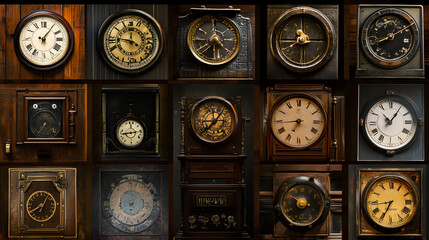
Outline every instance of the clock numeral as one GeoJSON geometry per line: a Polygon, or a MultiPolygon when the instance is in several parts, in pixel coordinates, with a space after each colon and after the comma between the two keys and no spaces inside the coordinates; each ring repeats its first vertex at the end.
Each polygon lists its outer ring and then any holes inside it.
{"type": "Polygon", "coordinates": [[[313,127],[311,130],[312,133],[317,134],[318,130],[313,127]]]}
{"type": "Polygon", "coordinates": [[[37,29],[39,29],[39,27],[37,23],[33,23],[33,26],[37,29]]]}
{"type": "Polygon", "coordinates": [[[405,120],[404,123],[407,124],[412,124],[412,120],[405,120]]]}
{"type": "Polygon", "coordinates": [[[389,187],[390,189],[394,189],[394,182],[389,182],[389,187]]]}
{"type": "Polygon", "coordinates": [[[379,115],[375,113],[371,111],[370,110],[370,114],[372,114],[376,116],[377,116],[379,115]]]}
{"type": "Polygon", "coordinates": [[[301,141],[299,137],[297,137],[297,144],[301,144],[301,141]]]}
{"type": "Polygon", "coordinates": [[[291,135],[289,133],[286,138],[286,142],[287,140],[289,142],[291,139],[291,135]]]}
{"type": "Polygon", "coordinates": [[[292,107],[291,103],[289,101],[286,105],[291,109],[292,107]]]}
{"type": "Polygon", "coordinates": [[[41,23],[41,27],[43,28],[47,28],[47,22],[43,21],[41,23]]]}
{"type": "Polygon", "coordinates": [[[46,58],[45,52],[42,53],[42,58],[46,58]]]}
{"type": "Polygon", "coordinates": [[[369,125],[372,126],[376,125],[376,122],[375,121],[371,121],[370,120],[369,125]]]}
{"type": "Polygon", "coordinates": [[[109,36],[108,42],[109,44],[114,43],[116,42],[116,38],[111,36],[109,36]]]}
{"type": "Polygon", "coordinates": [[[128,23],[128,26],[133,26],[133,22],[132,21],[128,23]]]}
{"type": "Polygon", "coordinates": [[[108,201],[104,201],[104,206],[109,206],[110,203],[108,201]]]}
{"type": "Polygon", "coordinates": [[[59,50],[61,47],[62,46],[58,44],[54,44],[56,45],[52,48],[55,49],[56,51],[60,51],[59,50]]]}
{"type": "Polygon", "coordinates": [[[381,134],[378,139],[381,143],[384,139],[384,135],[381,134]]]}
{"type": "Polygon", "coordinates": [[[61,30],[59,30],[53,33],[56,35],[57,35],[62,32],[61,31],[61,30]]]}
{"type": "Polygon", "coordinates": [[[307,109],[308,109],[311,103],[312,102],[309,102],[306,108],[307,109]]]}
{"type": "Polygon", "coordinates": [[[372,130],[372,132],[375,136],[378,132],[378,128],[377,130],[376,128],[372,130]]]}
{"type": "Polygon", "coordinates": [[[138,27],[140,27],[142,23],[141,21],[138,21],[136,25],[138,27]]]}
{"type": "Polygon", "coordinates": [[[380,182],[380,187],[384,190],[386,190],[383,184],[381,183],[380,182]]]}
{"type": "Polygon", "coordinates": [[[315,120],[314,119],[313,124],[321,124],[322,122],[322,120],[315,120]]]}
{"type": "Polygon", "coordinates": [[[281,135],[284,131],[285,133],[285,130],[283,126],[282,128],[278,129],[278,131],[281,135]]]}
{"type": "Polygon", "coordinates": [[[298,108],[299,107],[301,107],[301,100],[299,98],[298,100],[296,100],[298,108]]]}
{"type": "Polygon", "coordinates": [[[407,112],[402,115],[405,116],[409,114],[409,112],[407,112]]]}
{"type": "Polygon", "coordinates": [[[405,128],[401,131],[405,134],[408,134],[409,132],[409,130],[405,128]]]}
{"type": "Polygon", "coordinates": [[[405,200],[405,205],[411,205],[412,204],[412,200],[405,200]]]}
{"type": "Polygon", "coordinates": [[[409,39],[408,38],[404,38],[403,42],[404,40],[404,43],[409,43],[409,39]]]}
{"type": "Polygon", "coordinates": [[[380,212],[379,208],[375,208],[373,211],[374,214],[378,214],[376,213],[380,212]]]}
{"type": "Polygon", "coordinates": [[[319,111],[319,109],[314,112],[311,114],[313,115],[319,111]]]}
{"type": "Polygon", "coordinates": [[[29,29],[26,30],[32,33],[35,32],[29,29]]]}
{"type": "Polygon", "coordinates": [[[393,102],[389,102],[389,108],[393,108],[393,102]]]}
{"type": "Polygon", "coordinates": [[[31,46],[33,45],[29,44],[25,47],[29,50],[27,51],[31,51],[33,47],[31,46]]]}
{"type": "Polygon", "coordinates": [[[50,51],[49,52],[51,55],[52,56],[56,55],[50,51]]]}
{"type": "Polygon", "coordinates": [[[402,184],[398,187],[397,191],[399,191],[402,186],[402,184]]]}
{"type": "Polygon", "coordinates": [[[399,219],[399,222],[402,222],[403,220],[403,219],[398,213],[397,215],[399,219]]]}
{"type": "Polygon", "coordinates": [[[138,61],[134,58],[129,58],[129,63],[135,63],[138,61]]]}
{"type": "Polygon", "coordinates": [[[287,114],[283,111],[281,110],[278,111],[282,113],[283,114],[287,114]]]}
{"type": "Polygon", "coordinates": [[[391,224],[392,224],[392,219],[391,215],[389,215],[389,219],[388,223],[391,224]]]}
{"type": "Polygon", "coordinates": [[[386,213],[382,213],[382,214],[379,219],[380,221],[381,222],[382,222],[384,218],[386,213]]]}
{"type": "Polygon", "coordinates": [[[411,212],[412,211],[408,208],[406,207],[405,206],[402,210],[403,213],[407,214],[411,212]]]}
{"type": "Polygon", "coordinates": [[[373,195],[374,194],[378,196],[381,194],[373,191],[373,195]]]}
{"type": "Polygon", "coordinates": [[[408,191],[407,193],[406,193],[403,195],[404,197],[410,194],[409,193],[408,191]]]}
{"type": "Polygon", "coordinates": [[[114,45],[108,49],[111,51],[112,51],[118,47],[115,45],[114,45]]]}
{"type": "Polygon", "coordinates": [[[63,41],[63,38],[56,38],[56,41],[60,41],[59,42],[63,41]]]}
{"type": "Polygon", "coordinates": [[[369,201],[369,204],[372,205],[378,205],[378,200],[374,200],[376,201],[369,201]]]}
{"type": "Polygon", "coordinates": [[[382,110],[386,110],[385,109],[381,103],[379,106],[382,110]]]}
{"type": "Polygon", "coordinates": [[[32,54],[35,56],[37,56],[38,52],[35,48],[32,54]]]}

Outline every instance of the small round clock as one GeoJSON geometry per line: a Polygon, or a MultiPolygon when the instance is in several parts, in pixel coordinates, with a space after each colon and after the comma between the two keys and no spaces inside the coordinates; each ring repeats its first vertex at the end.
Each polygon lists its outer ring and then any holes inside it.
{"type": "Polygon", "coordinates": [[[58,203],[57,203],[55,199],[49,192],[41,190],[42,191],[37,191],[31,194],[28,199],[26,205],[26,210],[31,219],[38,222],[45,222],[51,219],[54,215],[56,211],[56,207],[58,203]]]}
{"type": "Polygon", "coordinates": [[[308,230],[322,223],[326,218],[329,212],[330,202],[330,198],[327,190],[321,182],[313,177],[301,176],[290,178],[281,184],[276,194],[276,202],[275,209],[280,221],[287,227],[299,231],[303,231],[308,230]]]}
{"type": "Polygon", "coordinates": [[[221,65],[229,62],[237,56],[240,48],[240,33],[238,28],[234,22],[228,17],[207,15],[196,19],[191,25],[188,31],[187,38],[187,44],[192,54],[201,62],[210,65],[221,65]]]}
{"type": "Polygon", "coordinates": [[[384,232],[395,232],[399,231],[411,223],[419,209],[419,191],[413,182],[408,178],[398,173],[384,173],[373,178],[365,187],[362,193],[361,201],[363,214],[371,225],[372,226],[377,229],[384,232]]]}
{"type": "Polygon", "coordinates": [[[238,126],[238,119],[236,111],[233,105],[229,101],[224,98],[212,96],[204,98],[196,103],[192,108],[190,120],[192,129],[195,136],[202,141],[208,143],[221,143],[227,141],[235,132],[238,126]]]}
{"type": "Polygon", "coordinates": [[[47,10],[38,10],[24,17],[17,25],[14,34],[14,45],[16,53],[21,62],[30,67],[37,70],[50,70],[58,67],[66,62],[71,56],[74,44],[74,37],[72,29],[67,21],[60,15],[54,12],[47,10]]]}
{"type": "Polygon", "coordinates": [[[103,200],[104,204],[103,210],[105,218],[117,229],[123,232],[132,234],[141,232],[150,227],[158,218],[160,214],[160,209],[159,194],[156,188],[148,179],[136,174],[129,174],[122,176],[112,183],[110,191],[103,200]]]}
{"type": "Polygon", "coordinates": [[[363,51],[366,56],[371,62],[380,67],[387,68],[397,68],[406,64],[413,59],[419,48],[420,42],[420,32],[416,22],[411,15],[401,9],[393,8],[385,8],[375,12],[366,19],[361,29],[360,42],[363,51]]]}
{"type": "Polygon", "coordinates": [[[363,134],[368,142],[373,146],[378,149],[386,152],[387,155],[392,155],[404,150],[412,144],[418,135],[418,128],[420,125],[420,115],[417,107],[413,101],[408,97],[393,93],[382,97],[369,104],[363,112],[363,115],[361,119],[361,126],[363,134]]]}
{"type": "Polygon", "coordinates": [[[45,102],[29,101],[28,109],[29,115],[28,113],[29,128],[30,132],[29,137],[40,138],[52,138],[61,137],[62,129],[62,105],[59,101],[45,102]]]}
{"type": "Polygon", "coordinates": [[[319,100],[305,93],[299,93],[287,95],[278,99],[274,104],[270,114],[270,129],[275,138],[282,144],[297,150],[310,147],[316,144],[324,134],[327,124],[327,116],[326,111],[319,100]]]}
{"type": "Polygon", "coordinates": [[[282,14],[275,22],[272,29],[269,42],[272,55],[286,68],[295,72],[309,72],[314,71],[326,64],[333,54],[335,48],[336,42],[334,27],[328,18],[320,11],[314,8],[308,7],[295,7],[282,14]]]}
{"type": "Polygon", "coordinates": [[[139,147],[143,142],[146,137],[146,128],[143,122],[137,118],[133,117],[125,117],[120,120],[117,125],[116,130],[116,138],[119,143],[124,147],[133,149],[139,147]]]}
{"type": "Polygon", "coordinates": [[[125,9],[117,12],[108,17],[101,26],[98,33],[98,43],[99,51],[106,62],[115,70],[125,73],[139,73],[148,69],[159,59],[162,53],[164,38],[162,29],[159,23],[150,15],[143,11],[135,9],[125,9]]]}

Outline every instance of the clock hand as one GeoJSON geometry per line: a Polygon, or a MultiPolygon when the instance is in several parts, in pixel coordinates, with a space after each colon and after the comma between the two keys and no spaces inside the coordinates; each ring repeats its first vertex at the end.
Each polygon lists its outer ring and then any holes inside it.
{"type": "Polygon", "coordinates": [[[48,198],[48,196],[46,196],[46,197],[40,208],[39,212],[41,212],[48,198]]]}
{"type": "Polygon", "coordinates": [[[383,113],[382,115],[386,118],[384,119],[387,120],[387,124],[390,125],[392,124],[390,119],[383,113]]]}
{"type": "Polygon", "coordinates": [[[136,131],[132,131],[128,132],[122,133],[122,135],[126,135],[138,132],[136,131]]]}
{"type": "Polygon", "coordinates": [[[292,47],[299,42],[294,42],[294,43],[286,47],[281,49],[283,51],[284,51],[288,48],[292,47]]]}
{"type": "Polygon", "coordinates": [[[216,118],[213,118],[209,126],[205,128],[204,129],[202,132],[202,133],[209,129],[210,129],[211,126],[216,122],[217,122],[222,113],[223,113],[224,109],[222,109],[222,110],[218,115],[216,118]]]}
{"type": "Polygon", "coordinates": [[[31,213],[32,213],[41,207],[41,205],[40,203],[37,207],[29,211],[31,213]]]}
{"type": "Polygon", "coordinates": [[[133,40],[120,38],[120,40],[127,41],[132,44],[134,43],[135,46],[138,47],[138,44],[135,42],[133,40]]]}
{"type": "Polygon", "coordinates": [[[48,34],[52,29],[55,24],[52,25],[52,26],[45,35],[41,38],[42,42],[45,42],[46,41],[46,37],[48,34]]]}
{"type": "Polygon", "coordinates": [[[393,202],[393,200],[389,201],[389,204],[386,209],[384,213],[380,216],[380,220],[382,220],[385,216],[385,215],[393,202]]]}
{"type": "Polygon", "coordinates": [[[394,115],[393,116],[391,120],[390,118],[390,122],[394,121],[393,120],[397,115],[402,106],[402,104],[399,109],[398,107],[398,109],[394,115]]]}
{"type": "Polygon", "coordinates": [[[393,40],[395,35],[403,31],[413,25],[416,22],[413,22],[402,29],[394,33],[392,33],[386,34],[388,35],[384,38],[378,41],[378,43],[379,43],[386,40],[393,40]]]}
{"type": "Polygon", "coordinates": [[[46,125],[48,123],[44,122],[41,128],[39,129],[38,134],[40,134],[40,133],[46,125]]]}

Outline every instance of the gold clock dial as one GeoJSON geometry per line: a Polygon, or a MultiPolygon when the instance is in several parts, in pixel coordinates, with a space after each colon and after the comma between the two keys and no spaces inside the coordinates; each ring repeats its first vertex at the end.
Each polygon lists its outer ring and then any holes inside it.
{"type": "Polygon", "coordinates": [[[30,196],[27,201],[26,206],[26,210],[29,216],[34,220],[38,222],[45,222],[52,218],[55,214],[56,208],[57,203],[55,199],[49,192],[45,191],[37,191],[30,195],[30,196]]]}
{"type": "Polygon", "coordinates": [[[124,72],[134,73],[143,71],[152,65],[159,57],[162,50],[163,42],[163,38],[160,26],[156,20],[142,11],[136,10],[126,10],[112,15],[108,18],[100,29],[99,36],[99,41],[101,45],[101,52],[107,63],[117,70],[124,72]]]}
{"type": "Polygon", "coordinates": [[[271,130],[276,139],[286,146],[302,149],[313,145],[323,136],[326,126],[326,113],[319,101],[307,95],[294,95],[279,100],[275,105],[271,114],[271,130]]]}
{"type": "Polygon", "coordinates": [[[219,143],[224,141],[228,139],[234,133],[237,126],[237,114],[234,108],[230,102],[223,98],[217,97],[210,97],[202,100],[195,104],[192,110],[191,121],[192,129],[197,137],[202,140],[206,142],[213,143],[219,143]]]}
{"type": "Polygon", "coordinates": [[[116,136],[119,143],[125,147],[130,148],[135,148],[139,146],[143,141],[145,137],[146,133],[143,123],[136,119],[132,118],[128,118],[121,120],[118,125],[116,131],[116,136]]]}
{"type": "Polygon", "coordinates": [[[408,179],[399,174],[397,175],[386,175],[370,182],[365,189],[363,199],[364,210],[368,220],[382,228],[391,229],[403,227],[411,221],[418,211],[419,199],[417,190],[413,183],[408,179]]]}
{"type": "Polygon", "coordinates": [[[193,55],[201,62],[211,65],[220,65],[230,61],[238,54],[240,46],[240,34],[238,29],[234,22],[232,22],[229,18],[221,16],[204,16],[199,18],[193,22],[188,32],[187,39],[188,46],[193,55]]]}

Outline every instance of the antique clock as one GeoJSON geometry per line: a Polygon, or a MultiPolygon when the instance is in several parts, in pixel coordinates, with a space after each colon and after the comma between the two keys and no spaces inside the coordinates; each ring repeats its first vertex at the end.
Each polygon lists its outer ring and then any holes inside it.
{"type": "Polygon", "coordinates": [[[76,191],[76,169],[68,168],[61,169],[51,168],[28,168],[24,169],[16,168],[10,168],[9,173],[9,238],[35,238],[39,237],[54,238],[77,238],[76,191]]]}
{"type": "Polygon", "coordinates": [[[298,231],[304,231],[309,230],[320,224],[325,220],[329,213],[330,201],[329,194],[326,188],[320,181],[313,177],[301,176],[289,178],[278,188],[276,195],[276,202],[275,209],[280,220],[286,227],[298,231]]]}
{"type": "Polygon", "coordinates": [[[177,61],[177,74],[179,78],[220,78],[251,79],[253,76],[252,63],[251,20],[243,17],[239,14],[240,9],[228,8],[203,8],[190,8],[190,14],[179,18],[178,22],[177,61]]]}
{"type": "Polygon", "coordinates": [[[424,69],[422,66],[423,52],[423,40],[422,15],[423,7],[414,5],[412,6],[403,5],[399,6],[390,5],[360,5],[358,10],[359,16],[359,37],[358,35],[359,47],[357,77],[420,77],[424,77],[424,69]]]}
{"type": "Polygon", "coordinates": [[[119,236],[123,239],[147,239],[149,236],[157,239],[166,239],[168,235],[168,213],[166,210],[168,206],[167,193],[168,189],[167,172],[164,166],[153,165],[137,166],[123,165],[121,166],[105,166],[96,168],[94,183],[95,188],[94,195],[94,221],[97,222],[94,233],[94,238],[114,239],[119,236]]]}
{"type": "Polygon", "coordinates": [[[64,64],[70,57],[73,51],[74,41],[74,37],[72,29],[66,19],[57,13],[47,10],[37,10],[24,17],[17,25],[14,34],[14,41],[15,51],[20,61],[27,66],[37,70],[50,70],[58,67],[64,64]]]}
{"type": "Polygon", "coordinates": [[[154,65],[160,57],[162,53],[164,42],[164,38],[162,29],[159,23],[150,15],[143,11],[135,9],[125,9],[117,12],[108,17],[101,26],[98,33],[98,45],[99,51],[106,62],[114,69],[121,72],[134,74],[144,71],[154,65]]]}
{"type": "Polygon", "coordinates": [[[133,157],[148,155],[157,156],[159,149],[159,87],[147,85],[142,87],[132,88],[112,88],[106,87],[102,89],[103,133],[103,159],[108,160],[115,156],[122,157],[126,156],[133,157]]]}
{"type": "Polygon", "coordinates": [[[63,116],[63,100],[51,100],[41,99],[39,100],[28,100],[28,115],[29,129],[28,134],[29,138],[41,139],[46,138],[62,138],[63,116]]]}
{"type": "Polygon", "coordinates": [[[277,85],[273,88],[269,88],[267,93],[268,113],[267,129],[268,133],[268,159],[272,161],[278,161],[290,159],[329,159],[331,135],[331,100],[330,89],[325,88],[321,85],[308,86],[292,85],[277,85]]]}
{"type": "MultiPolygon", "coordinates": [[[[380,158],[366,159],[366,160],[391,159],[395,159],[394,156],[405,152],[409,149],[416,143],[418,146],[421,139],[419,136],[423,126],[423,117],[420,112],[421,106],[421,100],[415,97],[419,95],[408,95],[406,88],[395,87],[390,89],[386,89],[380,86],[380,88],[378,96],[365,91],[365,99],[364,103],[361,107],[359,122],[360,126],[360,134],[363,140],[361,143],[371,147],[372,151],[377,151],[381,154],[384,154],[384,157],[380,158]]],[[[369,88],[373,88],[373,86],[361,86],[361,90],[369,88]]],[[[371,154],[362,152],[363,156],[371,154]]],[[[406,158],[406,160],[410,160],[414,158],[406,158]]],[[[407,86],[408,89],[413,86],[407,86]]],[[[366,158],[359,158],[363,160],[366,158]]]]}
{"type": "Polygon", "coordinates": [[[182,98],[182,127],[186,130],[182,137],[184,137],[182,154],[189,155],[205,155],[209,154],[238,155],[242,154],[241,143],[241,130],[242,126],[241,111],[241,97],[229,98],[225,98],[217,96],[208,96],[203,98],[182,98]]]}
{"type": "Polygon", "coordinates": [[[387,235],[392,236],[421,236],[421,212],[422,206],[421,185],[422,179],[421,172],[417,169],[399,169],[396,171],[393,169],[382,169],[373,168],[369,169],[359,169],[359,186],[358,190],[360,205],[358,209],[359,215],[359,236],[387,235]]]}

